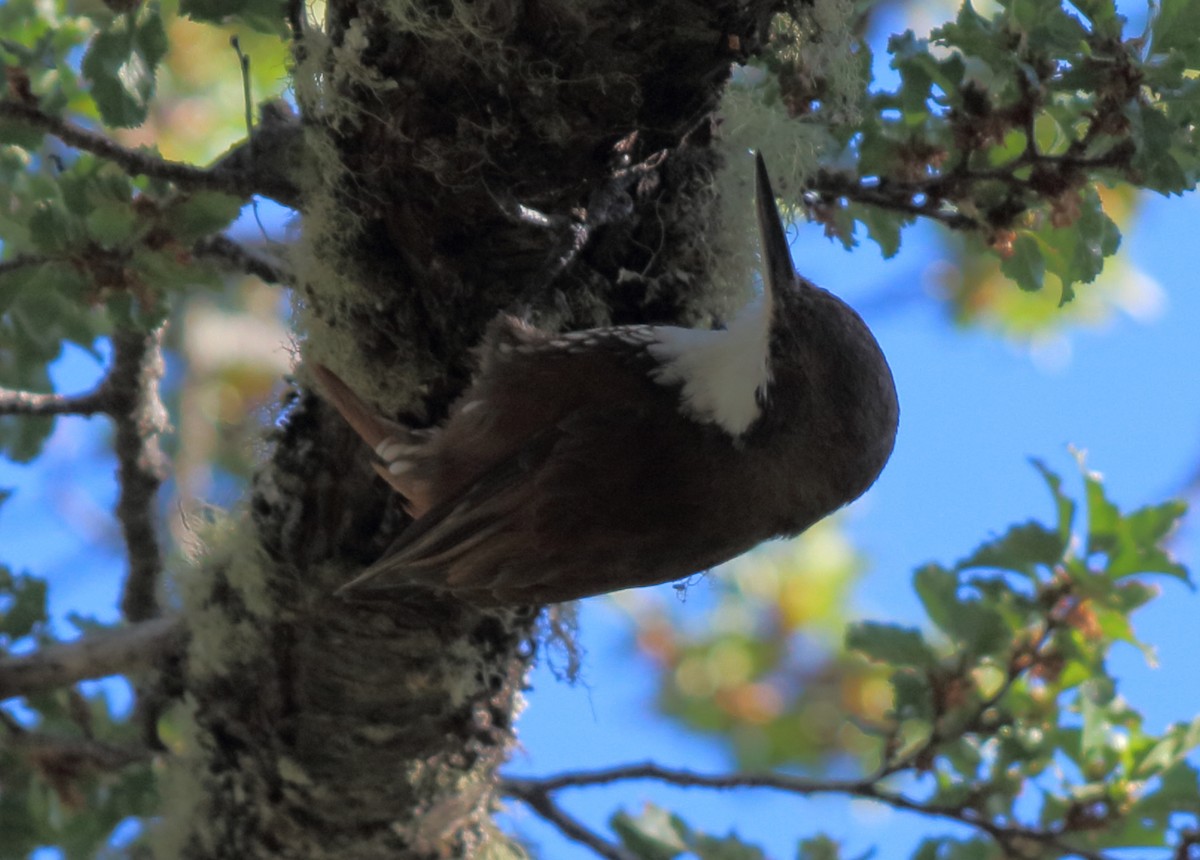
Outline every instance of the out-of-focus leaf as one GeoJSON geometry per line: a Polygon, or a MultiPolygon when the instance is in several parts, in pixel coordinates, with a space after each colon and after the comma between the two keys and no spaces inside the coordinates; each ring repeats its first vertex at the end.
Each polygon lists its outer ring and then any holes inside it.
{"type": "Polygon", "coordinates": [[[975,568],[984,568],[1017,571],[1032,577],[1036,575],[1039,569],[1050,566],[1060,561],[1066,548],[1064,540],[1059,532],[1048,528],[1042,524],[1032,520],[1022,524],[1011,526],[1003,535],[980,546],[965,558],[956,564],[955,569],[959,571],[975,568]]]}
{"type": "Polygon", "coordinates": [[[283,33],[286,27],[285,8],[283,0],[181,0],[180,12],[194,19],[216,23],[227,23],[233,21],[240,21],[262,32],[273,33],[283,33]]]}
{"type": "Polygon", "coordinates": [[[1029,291],[1041,290],[1045,275],[1045,262],[1041,248],[1035,239],[1028,235],[1019,235],[1013,244],[1012,253],[1006,257],[1002,258],[1001,269],[1005,275],[1013,279],[1021,289],[1029,291]]]}
{"type": "Polygon", "coordinates": [[[870,659],[901,666],[929,667],[936,663],[936,656],[920,631],[914,628],[876,622],[861,622],[850,625],[846,634],[846,648],[859,652],[870,659]]]}
{"type": "Polygon", "coordinates": [[[155,91],[157,66],[167,53],[168,41],[157,3],[150,1],[120,16],[114,24],[94,37],[82,61],[82,72],[92,85],[92,95],[106,124],[118,127],[139,126],[145,119],[155,91]]]}
{"type": "Polygon", "coordinates": [[[1158,14],[1152,19],[1151,34],[1151,51],[1165,53],[1175,50],[1182,52],[1192,64],[1200,63],[1200,3],[1195,0],[1162,0],[1158,5],[1158,14]]]}
{"type": "Polygon", "coordinates": [[[187,244],[223,229],[237,217],[241,210],[244,201],[234,196],[217,192],[197,192],[174,201],[163,215],[163,226],[182,243],[187,244]]]}
{"type": "Polygon", "coordinates": [[[1056,527],[1060,545],[1064,547],[1068,545],[1074,524],[1074,518],[1076,507],[1075,502],[1062,492],[1062,478],[1054,472],[1041,460],[1034,458],[1030,462],[1041,474],[1052,494],[1056,509],[1056,527]]]}
{"type": "Polygon", "coordinates": [[[648,803],[640,816],[634,817],[623,811],[619,811],[610,818],[610,826],[620,837],[623,845],[641,860],[673,860],[689,849],[682,835],[682,822],[677,817],[657,806],[648,803]]]}
{"type": "Polygon", "coordinates": [[[14,576],[8,567],[0,565],[0,636],[12,641],[29,635],[36,626],[47,621],[46,597],[47,585],[44,580],[25,574],[14,576]]]}
{"type": "Polygon", "coordinates": [[[965,598],[960,592],[958,574],[935,565],[927,565],[916,572],[914,579],[915,588],[931,619],[945,633],[970,655],[991,654],[1007,647],[1012,638],[1012,632],[999,613],[984,600],[965,598]]]}

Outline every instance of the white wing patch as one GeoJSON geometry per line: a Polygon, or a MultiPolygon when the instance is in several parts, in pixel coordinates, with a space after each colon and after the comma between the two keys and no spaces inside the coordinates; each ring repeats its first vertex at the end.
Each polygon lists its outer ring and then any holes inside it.
{"type": "Polygon", "coordinates": [[[760,415],[759,393],[765,391],[770,382],[770,370],[768,360],[771,313],[770,298],[760,296],[744,308],[726,330],[704,330],[665,326],[655,328],[656,341],[647,348],[661,364],[652,376],[661,384],[682,384],[682,403],[694,419],[714,423],[736,438],[748,429],[760,415]]]}

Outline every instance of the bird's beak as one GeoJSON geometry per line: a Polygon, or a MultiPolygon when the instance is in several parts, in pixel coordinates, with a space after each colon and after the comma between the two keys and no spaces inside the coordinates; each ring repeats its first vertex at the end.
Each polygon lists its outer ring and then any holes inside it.
{"type": "Polygon", "coordinates": [[[756,191],[757,213],[762,251],[763,283],[768,300],[790,286],[795,279],[795,272],[786,235],[779,214],[763,157],[760,152],[756,156],[756,191]]]}

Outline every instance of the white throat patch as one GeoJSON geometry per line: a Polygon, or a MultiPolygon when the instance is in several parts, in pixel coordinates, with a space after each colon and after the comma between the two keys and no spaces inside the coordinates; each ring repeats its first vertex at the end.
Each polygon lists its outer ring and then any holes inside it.
{"type": "Polygon", "coordinates": [[[696,421],[715,423],[735,438],[744,433],[760,415],[759,392],[765,392],[770,382],[770,372],[768,359],[771,316],[770,295],[758,297],[744,308],[725,330],[703,330],[666,326],[654,328],[655,340],[647,349],[661,364],[652,377],[661,384],[682,384],[682,404],[696,421]]]}

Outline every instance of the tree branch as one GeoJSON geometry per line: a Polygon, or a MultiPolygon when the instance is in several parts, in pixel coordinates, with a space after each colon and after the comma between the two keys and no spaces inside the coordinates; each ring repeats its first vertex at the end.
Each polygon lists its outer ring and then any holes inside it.
{"type": "MultiPolygon", "coordinates": [[[[299,193],[295,185],[283,178],[278,171],[291,161],[285,158],[258,158],[266,147],[257,145],[258,134],[235,147],[213,166],[207,168],[181,162],[171,161],[141,150],[128,148],[104,136],[44,112],[32,104],[5,99],[0,102],[0,118],[21,122],[55,136],[70,146],[86,151],[113,162],[132,175],[143,175],[172,182],[183,188],[221,191],[247,199],[258,193],[292,207],[298,206],[299,193]],[[245,158],[238,155],[243,149],[251,152],[245,158]]],[[[272,123],[272,136],[278,132],[279,126],[272,123]]]]}
{"type": "Polygon", "coordinates": [[[711,775],[664,767],[650,762],[587,772],[572,772],[539,779],[509,778],[500,781],[500,792],[523,800],[569,787],[597,786],[627,780],[647,779],[681,787],[695,787],[725,790],[737,788],[764,788],[805,796],[821,794],[838,794],[876,801],[896,809],[954,821],[982,831],[1004,846],[1034,843],[1088,860],[1105,860],[1106,855],[1081,848],[1068,842],[1065,833],[1057,830],[1032,828],[1017,824],[999,825],[969,807],[956,807],[925,803],[895,792],[882,789],[873,778],[853,780],[822,780],[771,773],[739,773],[711,775]]]}
{"type": "Polygon", "coordinates": [[[157,587],[162,567],[162,554],[155,525],[154,504],[157,491],[166,473],[166,464],[157,436],[168,429],[166,411],[158,396],[158,383],[164,371],[161,349],[163,326],[150,333],[124,329],[113,335],[114,362],[104,386],[111,401],[110,412],[116,426],[114,447],[118,462],[119,496],[115,511],[121,525],[129,561],[129,569],[120,603],[123,616],[129,621],[142,621],[158,614],[157,587]]]}
{"type": "Polygon", "coordinates": [[[42,393],[0,388],[0,415],[46,416],[67,415],[76,415],[89,416],[108,411],[107,398],[102,386],[90,392],[73,396],[50,393],[42,393]]]}
{"type": "Polygon", "coordinates": [[[0,700],[41,691],[60,688],[79,681],[129,673],[152,665],[164,655],[182,648],[185,629],[181,618],[168,616],[111,630],[89,634],[75,641],[45,646],[31,653],[0,658],[0,700]]]}
{"type": "Polygon", "coordinates": [[[535,782],[519,780],[507,780],[502,783],[502,788],[506,794],[521,801],[540,817],[556,827],[566,837],[589,848],[596,854],[609,860],[633,860],[633,856],[622,847],[607,841],[570,815],[552,800],[550,790],[535,782]]]}
{"type": "Polygon", "coordinates": [[[63,736],[41,732],[25,731],[14,736],[11,746],[33,759],[43,773],[52,769],[57,776],[68,777],[76,774],[85,769],[108,771],[120,770],[134,763],[148,760],[152,754],[150,750],[135,746],[111,744],[92,738],[63,736]]]}
{"type": "Polygon", "coordinates": [[[0,276],[25,268],[35,267],[58,261],[54,257],[22,254],[8,260],[0,261],[0,276]]]}
{"type": "Polygon", "coordinates": [[[270,284],[288,285],[292,282],[293,276],[286,266],[277,261],[272,260],[237,242],[224,235],[213,235],[200,240],[193,245],[193,254],[198,257],[209,258],[230,270],[251,274],[270,284]]]}

